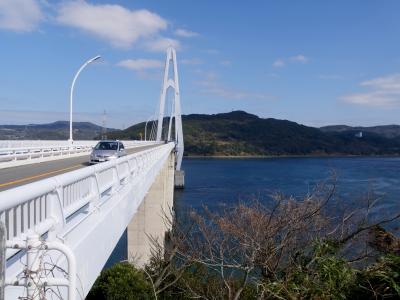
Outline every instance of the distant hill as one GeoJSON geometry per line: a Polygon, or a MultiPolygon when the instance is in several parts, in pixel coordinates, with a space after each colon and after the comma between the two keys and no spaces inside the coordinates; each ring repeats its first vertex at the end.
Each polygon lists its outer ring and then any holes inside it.
{"type": "Polygon", "coordinates": [[[361,131],[365,133],[374,133],[383,136],[387,138],[395,138],[400,137],[400,125],[387,125],[367,127],[360,127],[362,126],[353,127],[345,125],[333,125],[331,126],[326,126],[319,128],[324,132],[359,132],[361,131]]]}
{"type": "MultiPolygon", "coordinates": [[[[340,125],[335,131],[332,126],[321,129],[302,125],[291,121],[269,118],[265,119],[242,111],[232,111],[234,112],[209,115],[201,114],[183,115],[183,127],[185,143],[185,155],[225,155],[229,156],[250,155],[395,155],[400,154],[400,140],[399,135],[395,134],[390,135],[388,130],[383,133],[379,131],[369,131],[360,138],[354,136],[357,129],[350,128],[342,130],[340,125]]],[[[145,122],[130,127],[124,130],[111,133],[107,136],[112,138],[127,139],[139,139],[144,136],[144,130],[145,122]]]]}
{"type": "MultiPolygon", "coordinates": [[[[56,122],[45,124],[14,125],[0,125],[0,140],[10,139],[14,140],[29,139],[36,140],[34,139],[55,140],[64,140],[69,138],[69,121],[57,121],[56,122]]],[[[102,127],[89,122],[73,122],[74,139],[79,140],[91,140],[102,134],[102,127]]],[[[112,132],[117,129],[107,128],[107,132],[112,132]]]]}

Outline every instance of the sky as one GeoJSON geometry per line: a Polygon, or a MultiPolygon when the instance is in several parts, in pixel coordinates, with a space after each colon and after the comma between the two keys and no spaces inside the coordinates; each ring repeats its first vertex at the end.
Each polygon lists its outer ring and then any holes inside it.
{"type": "Polygon", "coordinates": [[[101,59],[84,69],[76,82],[74,94],[74,120],[101,123],[105,109],[107,127],[124,128],[152,117],[158,109],[166,47],[176,47],[180,81],[182,114],[201,113],[211,114],[241,109],[265,118],[286,119],[312,126],[339,124],[367,126],[385,124],[400,124],[400,1],[395,0],[275,1],[261,0],[237,1],[219,0],[185,1],[127,0],[123,1],[101,0],[64,0],[60,1],[40,0],[0,0],[0,124],[19,124],[44,123],[69,119],[69,96],[72,79],[81,65],[93,56],[102,55],[101,59]]]}

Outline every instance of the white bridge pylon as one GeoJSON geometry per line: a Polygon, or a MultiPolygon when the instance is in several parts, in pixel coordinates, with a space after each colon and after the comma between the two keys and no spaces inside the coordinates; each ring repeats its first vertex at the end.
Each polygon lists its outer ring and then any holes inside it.
{"type": "Polygon", "coordinates": [[[162,139],[163,125],[165,109],[165,105],[168,89],[172,88],[174,90],[174,94],[168,130],[168,136],[167,140],[170,141],[171,139],[172,122],[175,121],[175,138],[174,136],[176,147],[176,170],[180,172],[184,149],[184,145],[181,114],[180,96],[178,72],[177,65],[176,52],[174,48],[170,47],[167,50],[167,55],[165,64],[163,80],[161,90],[158,121],[156,140],[161,141],[162,139]],[[169,78],[169,73],[171,66],[173,69],[173,74],[172,78],[169,78]]]}

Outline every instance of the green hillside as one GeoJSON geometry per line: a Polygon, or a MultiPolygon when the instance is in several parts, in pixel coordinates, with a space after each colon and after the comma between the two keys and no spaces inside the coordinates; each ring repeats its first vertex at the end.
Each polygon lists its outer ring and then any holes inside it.
{"type": "MultiPolygon", "coordinates": [[[[337,154],[350,155],[395,155],[400,154],[400,138],[388,138],[380,134],[369,132],[361,138],[356,137],[354,131],[335,132],[337,131],[328,132],[312,127],[301,125],[291,121],[269,118],[265,119],[242,111],[232,111],[234,112],[209,115],[199,114],[183,115],[183,127],[185,142],[185,155],[200,155],[215,156],[219,155],[234,156],[259,155],[333,155],[337,154]]],[[[139,139],[144,136],[145,123],[139,123],[122,131],[118,131],[108,134],[109,138],[128,139],[139,139]]]]}
{"type": "Polygon", "coordinates": [[[364,127],[358,126],[354,127],[343,125],[335,125],[331,126],[324,126],[319,129],[325,132],[353,132],[374,133],[389,138],[396,138],[400,137],[400,125],[390,125],[376,126],[364,127]]]}
{"type": "MultiPolygon", "coordinates": [[[[0,125],[0,139],[4,140],[8,139],[13,140],[35,140],[39,139],[46,140],[66,140],[69,136],[69,121],[56,121],[56,122],[44,124],[15,125],[0,125]]],[[[74,139],[79,140],[91,140],[102,134],[103,128],[95,124],[88,122],[73,122],[74,139]]],[[[115,129],[107,128],[107,132],[115,131],[115,129]]]]}

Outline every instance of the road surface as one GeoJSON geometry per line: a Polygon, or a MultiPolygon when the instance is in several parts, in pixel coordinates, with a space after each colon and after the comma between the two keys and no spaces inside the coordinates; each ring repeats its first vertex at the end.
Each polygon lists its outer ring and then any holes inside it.
{"type": "MultiPolygon", "coordinates": [[[[0,169],[0,192],[9,189],[22,185],[54,176],[85,167],[89,165],[89,155],[82,156],[57,160],[32,164],[2,169],[0,169]]],[[[151,145],[149,146],[144,146],[132,148],[126,150],[128,154],[139,152],[159,145],[151,145]]]]}

